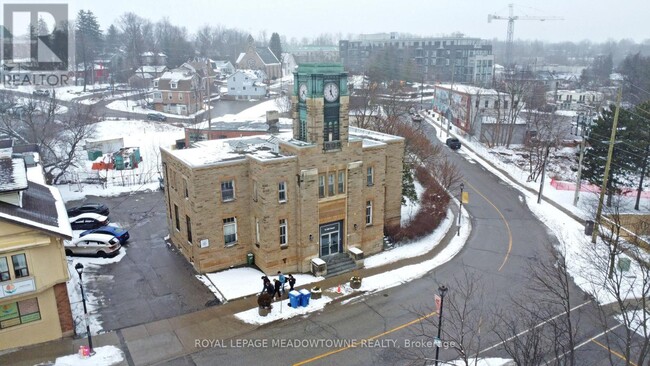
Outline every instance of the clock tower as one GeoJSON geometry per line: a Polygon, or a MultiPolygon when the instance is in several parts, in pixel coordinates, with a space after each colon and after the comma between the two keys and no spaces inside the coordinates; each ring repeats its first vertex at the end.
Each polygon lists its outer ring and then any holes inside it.
{"type": "Polygon", "coordinates": [[[297,70],[294,74],[293,113],[293,131],[294,139],[321,146],[324,151],[340,151],[348,139],[349,115],[349,95],[347,85],[347,74],[340,64],[307,63],[299,65],[297,70]]]}

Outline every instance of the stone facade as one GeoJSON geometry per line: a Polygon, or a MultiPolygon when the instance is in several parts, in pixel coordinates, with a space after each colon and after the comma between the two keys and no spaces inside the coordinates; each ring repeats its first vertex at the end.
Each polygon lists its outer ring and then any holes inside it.
{"type": "MultiPolygon", "coordinates": [[[[367,255],[383,250],[384,226],[399,225],[400,217],[404,140],[399,137],[349,127],[348,114],[347,76],[342,73],[342,67],[330,65],[312,65],[296,72],[296,80],[315,74],[337,80],[341,93],[335,101],[325,102],[321,91],[316,91],[304,100],[298,100],[294,91],[294,130],[290,133],[246,137],[198,142],[195,148],[181,150],[161,149],[166,186],[167,216],[171,241],[199,272],[209,272],[245,264],[248,252],[254,254],[256,265],[266,273],[285,272],[307,272],[311,270],[310,259],[341,252],[346,253],[352,246],[361,249],[367,255]],[[331,135],[325,134],[325,108],[338,111],[338,140],[331,140],[331,135]],[[301,108],[306,111],[307,137],[299,136],[301,108]],[[230,230],[236,222],[236,240],[230,230]]],[[[322,83],[312,79],[310,86],[322,87],[322,83]]]]}

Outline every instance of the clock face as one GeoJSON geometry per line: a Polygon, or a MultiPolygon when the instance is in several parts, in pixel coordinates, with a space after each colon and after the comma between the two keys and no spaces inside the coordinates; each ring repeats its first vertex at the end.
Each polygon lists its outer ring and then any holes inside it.
{"type": "Polygon", "coordinates": [[[305,101],[307,97],[307,85],[303,83],[301,83],[299,87],[299,97],[301,101],[305,101]]]}
{"type": "Polygon", "coordinates": [[[329,102],[333,102],[337,100],[339,95],[339,89],[338,87],[335,83],[329,82],[325,84],[324,89],[324,96],[325,100],[329,102]]]}

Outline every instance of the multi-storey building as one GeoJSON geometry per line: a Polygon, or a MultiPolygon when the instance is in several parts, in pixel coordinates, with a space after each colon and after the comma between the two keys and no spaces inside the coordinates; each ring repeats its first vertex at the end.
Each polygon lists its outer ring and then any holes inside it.
{"type": "Polygon", "coordinates": [[[384,227],[400,226],[400,217],[404,140],[400,137],[349,127],[349,99],[347,75],[340,64],[303,64],[294,72],[293,115],[293,130],[289,132],[197,142],[194,148],[179,150],[160,148],[165,178],[165,194],[170,240],[200,273],[246,264],[248,253],[254,254],[256,265],[265,272],[306,272],[311,270],[311,260],[349,252],[371,254],[383,250],[384,227]]]}
{"type": "Polygon", "coordinates": [[[57,189],[28,179],[25,160],[21,157],[12,156],[12,140],[0,140],[0,351],[7,349],[48,341],[71,335],[74,329],[66,284],[69,277],[64,251],[63,240],[70,239],[72,234],[63,202],[57,189]]]}
{"type": "Polygon", "coordinates": [[[471,83],[482,85],[489,85],[492,81],[494,61],[492,53],[492,45],[485,40],[460,36],[416,38],[399,38],[398,34],[394,32],[389,34],[385,33],[368,35],[363,35],[357,40],[339,40],[339,52],[341,61],[349,72],[362,73],[366,71],[373,56],[385,50],[392,48],[400,64],[405,64],[411,60],[418,70],[413,71],[415,80],[419,81],[422,77],[427,81],[471,83]]]}
{"type": "Polygon", "coordinates": [[[155,110],[162,112],[184,115],[194,114],[203,108],[203,97],[205,89],[200,76],[194,67],[186,63],[180,67],[166,72],[152,82],[155,89],[153,93],[153,101],[155,110]]]}

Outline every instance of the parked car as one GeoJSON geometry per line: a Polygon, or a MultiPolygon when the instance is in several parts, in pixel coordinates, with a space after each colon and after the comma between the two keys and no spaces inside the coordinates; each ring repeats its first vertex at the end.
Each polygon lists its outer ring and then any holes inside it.
{"type": "Polygon", "coordinates": [[[103,226],[107,226],[109,222],[108,217],[95,213],[83,213],[77,216],[69,218],[72,230],[86,230],[98,228],[103,226]]]}
{"type": "Polygon", "coordinates": [[[166,121],[167,117],[159,113],[149,113],[148,112],[147,117],[149,120],[162,121],[166,121]]]}
{"type": "Polygon", "coordinates": [[[446,141],[446,145],[452,149],[452,150],[456,150],[461,148],[461,142],[456,138],[448,138],[446,141]]]}
{"type": "Polygon", "coordinates": [[[102,234],[111,235],[115,237],[119,240],[120,244],[124,245],[130,237],[128,230],[121,228],[113,226],[103,226],[96,229],[87,230],[81,233],[78,237],[83,237],[92,234],[102,234]]]}
{"type": "Polygon", "coordinates": [[[109,216],[109,210],[107,206],[103,204],[99,203],[85,203],[85,204],[67,209],[67,213],[69,217],[77,216],[83,213],[96,213],[105,216],[109,216]]]}
{"type": "Polygon", "coordinates": [[[65,241],[64,246],[66,255],[90,255],[104,257],[116,255],[121,247],[119,240],[115,236],[104,234],[90,234],[83,237],[78,238],[71,241],[65,241]]]}
{"type": "Polygon", "coordinates": [[[425,119],[421,116],[422,115],[416,114],[412,116],[412,121],[415,122],[421,122],[425,119]]]}
{"type": "Polygon", "coordinates": [[[42,96],[46,97],[50,95],[50,94],[49,90],[41,89],[37,90],[35,90],[33,91],[33,95],[38,96],[42,96]]]}

